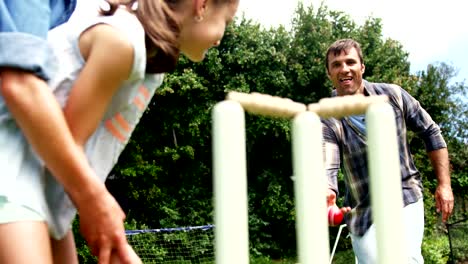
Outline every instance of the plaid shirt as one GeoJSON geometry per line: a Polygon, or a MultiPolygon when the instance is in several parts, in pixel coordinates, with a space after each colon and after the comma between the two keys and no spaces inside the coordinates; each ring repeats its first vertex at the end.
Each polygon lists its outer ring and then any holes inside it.
{"type": "MultiPolygon", "coordinates": [[[[346,190],[345,199],[345,205],[353,209],[346,217],[346,223],[353,234],[363,236],[372,223],[369,187],[369,182],[366,143],[366,137],[348,118],[336,119],[322,119],[323,127],[325,166],[330,188],[338,194],[337,176],[340,167],[344,174],[346,190]]],[[[400,158],[400,165],[402,180],[404,206],[415,202],[422,198],[422,187],[421,176],[414,164],[407,140],[407,128],[415,133],[424,141],[427,152],[447,147],[441,133],[440,128],[420,105],[418,101],[397,85],[380,83],[372,83],[364,81],[365,95],[388,95],[390,103],[395,112],[400,158]]],[[[335,90],[332,96],[336,96],[335,90]]]]}

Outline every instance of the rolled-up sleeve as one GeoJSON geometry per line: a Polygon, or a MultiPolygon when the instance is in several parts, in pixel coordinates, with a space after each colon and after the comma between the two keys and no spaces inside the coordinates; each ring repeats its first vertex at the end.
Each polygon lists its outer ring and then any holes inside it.
{"type": "Polygon", "coordinates": [[[405,121],[407,124],[408,129],[416,133],[417,136],[422,139],[425,145],[426,151],[429,152],[443,148],[447,147],[446,143],[444,139],[440,128],[434,121],[424,108],[420,104],[417,100],[404,90],[402,88],[402,98],[404,102],[405,110],[405,121]]]}
{"type": "Polygon", "coordinates": [[[338,143],[336,139],[336,135],[329,125],[329,123],[325,121],[326,122],[322,122],[323,134],[323,142],[324,164],[325,172],[328,179],[328,188],[333,190],[339,196],[338,187],[338,173],[340,166],[341,161],[340,160],[340,152],[338,143]]]}
{"type": "Polygon", "coordinates": [[[50,47],[47,42],[48,29],[66,21],[72,13],[75,6],[75,1],[66,0],[68,1],[59,0],[55,1],[45,0],[32,0],[26,1],[10,0],[0,1],[0,67],[9,67],[21,69],[35,74],[42,79],[47,80],[54,74],[57,68],[56,60],[50,47]]]}
{"type": "Polygon", "coordinates": [[[32,73],[45,80],[49,80],[57,70],[57,63],[56,58],[46,40],[28,34],[11,32],[6,33],[2,32],[0,34],[0,67],[9,67],[21,69],[32,73]]]}

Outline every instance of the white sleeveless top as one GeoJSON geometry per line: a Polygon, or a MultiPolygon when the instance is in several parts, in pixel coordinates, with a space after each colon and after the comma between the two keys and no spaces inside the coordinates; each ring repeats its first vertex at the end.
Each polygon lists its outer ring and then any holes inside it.
{"type": "MultiPolygon", "coordinates": [[[[83,31],[96,24],[104,23],[119,29],[131,42],[134,49],[134,61],[130,76],[117,91],[96,131],[92,135],[85,145],[85,152],[92,168],[103,182],[117,161],[119,156],[128,142],[130,137],[156,90],[162,83],[164,74],[145,74],[146,62],[145,34],[142,26],[136,17],[123,9],[119,9],[113,16],[101,16],[83,21],[76,20],[72,23],[65,24],[51,31],[49,35],[49,39],[60,60],[60,72],[49,84],[60,104],[64,107],[73,83],[77,78],[85,62],[80,52],[78,43],[79,37],[83,31]]],[[[76,209],[60,184],[47,172],[45,178],[45,190],[48,208],[48,222],[51,235],[58,239],[63,237],[69,229],[76,213],[76,209]]]]}

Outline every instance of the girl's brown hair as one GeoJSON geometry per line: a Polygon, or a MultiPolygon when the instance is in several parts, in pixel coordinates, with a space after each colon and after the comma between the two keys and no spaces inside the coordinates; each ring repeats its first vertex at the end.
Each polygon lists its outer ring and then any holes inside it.
{"type": "Polygon", "coordinates": [[[180,31],[178,22],[173,13],[177,4],[178,0],[105,0],[109,5],[109,9],[105,9],[101,8],[100,13],[103,15],[113,15],[119,6],[126,6],[128,10],[136,15],[145,30],[145,41],[147,52],[147,60],[146,73],[156,73],[169,72],[175,69],[179,56],[179,49],[177,40],[180,31]]]}

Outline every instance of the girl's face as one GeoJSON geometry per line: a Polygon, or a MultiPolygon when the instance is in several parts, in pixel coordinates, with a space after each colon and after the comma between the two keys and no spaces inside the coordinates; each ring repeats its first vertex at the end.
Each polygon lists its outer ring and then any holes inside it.
{"type": "Polygon", "coordinates": [[[213,4],[213,0],[191,0],[193,12],[188,12],[184,17],[181,27],[179,43],[181,52],[191,60],[197,62],[202,61],[209,48],[219,45],[225,31],[226,25],[233,20],[233,19],[238,7],[238,1],[234,1],[217,4],[213,4]]]}

